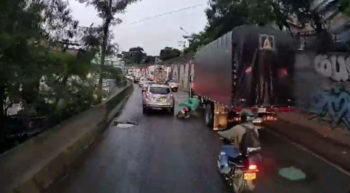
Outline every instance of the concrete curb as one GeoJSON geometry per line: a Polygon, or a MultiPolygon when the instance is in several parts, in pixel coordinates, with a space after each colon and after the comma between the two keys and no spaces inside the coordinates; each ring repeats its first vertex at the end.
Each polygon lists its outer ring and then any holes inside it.
{"type": "Polygon", "coordinates": [[[90,109],[66,121],[60,125],[43,133],[38,136],[31,139],[0,156],[0,169],[1,173],[0,180],[0,193],[41,193],[51,184],[67,172],[74,163],[98,137],[113,118],[122,108],[123,104],[133,91],[133,84],[129,84],[104,103],[96,107],[90,109]]]}
{"type": "Polygon", "coordinates": [[[335,129],[332,129],[330,124],[326,122],[322,122],[322,123],[315,121],[314,119],[312,120],[308,118],[306,113],[300,112],[296,112],[280,113],[278,116],[279,120],[281,120],[288,123],[296,126],[300,128],[309,130],[309,132],[313,133],[316,135],[318,135],[323,138],[327,138],[329,140],[333,143],[343,146],[348,146],[350,149],[350,136],[343,133],[338,130],[340,130],[339,128],[335,129]]]}

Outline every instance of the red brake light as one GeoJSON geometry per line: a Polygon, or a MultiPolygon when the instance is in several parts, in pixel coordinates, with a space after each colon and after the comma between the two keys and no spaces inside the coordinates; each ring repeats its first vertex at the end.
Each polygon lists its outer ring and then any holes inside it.
{"type": "Polygon", "coordinates": [[[284,68],[280,70],[280,76],[283,77],[287,77],[288,76],[288,72],[287,69],[284,68]]]}
{"type": "Polygon", "coordinates": [[[151,100],[151,97],[149,93],[147,92],[145,95],[147,100],[151,100]]]}
{"type": "Polygon", "coordinates": [[[246,74],[248,74],[252,72],[252,67],[250,67],[252,66],[248,67],[245,71],[246,74]]]}
{"type": "Polygon", "coordinates": [[[236,108],[235,110],[237,113],[242,111],[244,109],[242,108],[236,108]]]}
{"type": "Polygon", "coordinates": [[[241,121],[241,117],[236,117],[235,116],[234,121],[239,122],[241,121]]]}

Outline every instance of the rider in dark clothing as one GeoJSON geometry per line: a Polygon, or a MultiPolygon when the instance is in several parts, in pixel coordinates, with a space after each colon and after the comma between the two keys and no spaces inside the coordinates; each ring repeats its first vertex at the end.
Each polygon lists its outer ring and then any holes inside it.
{"type": "Polygon", "coordinates": [[[231,141],[236,148],[239,149],[242,154],[247,154],[248,148],[259,148],[260,146],[260,142],[258,138],[258,128],[253,124],[247,120],[248,116],[248,113],[244,112],[241,115],[242,123],[233,127],[230,129],[223,131],[219,131],[218,134],[222,137],[231,141]]]}

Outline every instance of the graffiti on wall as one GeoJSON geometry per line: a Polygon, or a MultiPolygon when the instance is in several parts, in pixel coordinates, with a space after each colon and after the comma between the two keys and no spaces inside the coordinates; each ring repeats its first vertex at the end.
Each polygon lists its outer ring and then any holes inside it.
{"type": "Polygon", "coordinates": [[[314,60],[314,66],[316,71],[322,75],[326,77],[330,78],[335,81],[346,81],[350,80],[350,56],[333,54],[335,55],[317,55],[314,60]]]}
{"type": "Polygon", "coordinates": [[[314,83],[319,87],[321,80],[320,78],[326,78],[330,81],[328,81],[327,89],[321,88],[317,92],[313,94],[310,108],[310,111],[318,115],[322,118],[328,118],[331,122],[333,127],[343,124],[350,132],[350,92],[346,91],[346,87],[350,82],[350,56],[343,54],[330,54],[328,55],[317,55],[314,59],[314,68],[319,75],[321,75],[318,79],[316,78],[314,83]]]}
{"type": "Polygon", "coordinates": [[[325,91],[321,91],[313,96],[312,105],[311,111],[316,114],[323,118],[327,116],[331,119],[332,127],[342,124],[350,131],[350,95],[345,89],[343,85],[338,85],[333,88],[325,91]]]}

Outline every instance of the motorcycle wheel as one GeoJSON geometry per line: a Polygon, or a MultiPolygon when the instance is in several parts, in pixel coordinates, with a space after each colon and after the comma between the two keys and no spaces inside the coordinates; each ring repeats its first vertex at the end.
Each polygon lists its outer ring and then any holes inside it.
{"type": "Polygon", "coordinates": [[[255,183],[254,182],[250,180],[251,181],[245,181],[245,192],[252,192],[255,188],[255,183]]]}
{"type": "Polygon", "coordinates": [[[180,119],[184,117],[182,112],[180,110],[176,115],[177,118],[180,119]]]}

